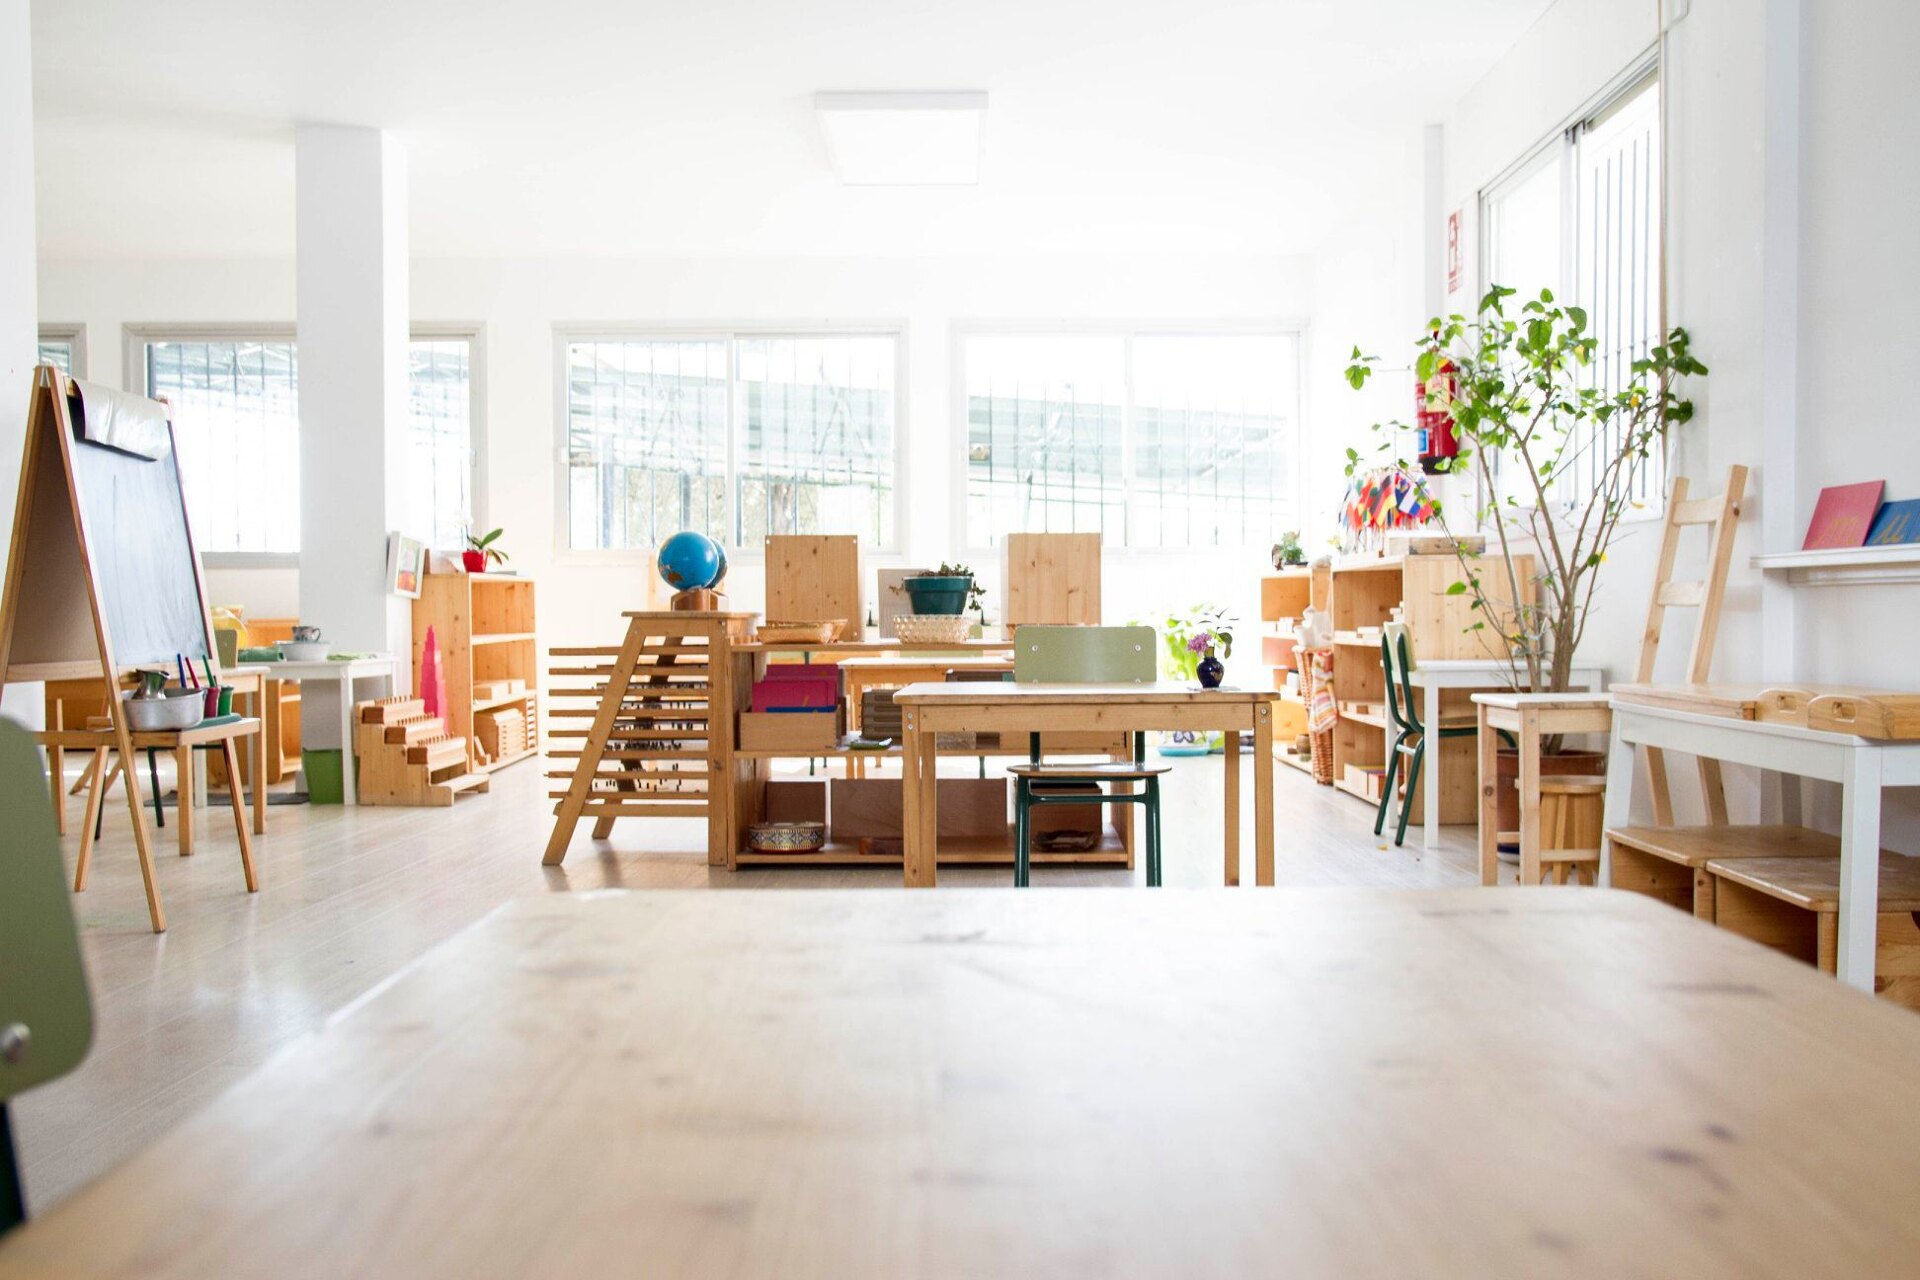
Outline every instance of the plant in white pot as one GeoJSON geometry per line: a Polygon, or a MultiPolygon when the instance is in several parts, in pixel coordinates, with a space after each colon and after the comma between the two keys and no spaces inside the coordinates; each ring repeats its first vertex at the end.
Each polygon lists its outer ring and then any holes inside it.
{"type": "MultiPolygon", "coordinates": [[[[1642,355],[1596,363],[1598,342],[1581,307],[1559,305],[1550,291],[1515,305],[1516,291],[1495,285],[1483,298],[1475,315],[1434,319],[1416,344],[1415,375],[1427,387],[1427,410],[1443,414],[1459,448],[1458,456],[1437,469],[1472,477],[1477,497],[1470,521],[1462,521],[1440,503],[1432,519],[1454,542],[1462,574],[1450,592],[1472,596],[1475,630],[1490,629],[1503,640],[1514,689],[1563,693],[1594,607],[1601,568],[1625,521],[1659,494],[1643,496],[1655,460],[1663,456],[1670,431],[1692,419],[1695,406],[1676,388],[1708,370],[1692,353],[1688,333],[1677,326],[1642,355]],[[1475,530],[1485,535],[1485,552],[1458,538],[1475,530]]],[[[1365,386],[1378,359],[1355,347],[1347,376],[1355,390],[1365,386]]],[[[1393,454],[1405,424],[1375,423],[1382,452],[1393,454]]],[[[1348,473],[1365,466],[1359,449],[1348,449],[1348,473]]]]}

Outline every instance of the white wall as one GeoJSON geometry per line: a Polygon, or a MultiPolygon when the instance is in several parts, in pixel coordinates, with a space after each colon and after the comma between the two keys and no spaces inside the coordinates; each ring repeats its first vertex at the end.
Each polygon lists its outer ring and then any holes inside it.
{"type": "MultiPolygon", "coordinates": [[[[24,444],[36,329],[35,218],[33,171],[34,140],[32,116],[29,20],[26,0],[0,0],[0,171],[10,175],[0,186],[0,527],[11,537],[24,444]]],[[[8,715],[35,728],[44,723],[40,685],[17,686],[4,701],[8,715]]]]}
{"type": "MultiPolygon", "coordinates": [[[[650,569],[566,555],[556,548],[556,325],[715,322],[887,321],[904,325],[908,355],[907,408],[899,439],[905,453],[907,530],[902,564],[970,557],[960,546],[953,480],[961,438],[950,378],[953,322],[961,320],[1305,321],[1315,274],[1302,259],[1183,258],[590,260],[416,261],[410,288],[414,321],[479,323],[485,332],[486,521],[502,527],[516,567],[539,576],[544,644],[593,642],[618,635],[620,610],[644,605],[650,569]]],[[[103,382],[123,382],[123,324],[156,322],[289,321],[293,314],[293,266],[279,260],[94,262],[42,262],[43,315],[87,325],[92,377],[103,382]]],[[[1109,553],[1102,586],[1109,620],[1147,617],[1206,599],[1231,604],[1252,618],[1264,555],[1109,553]]],[[[294,613],[296,570],[213,570],[208,588],[217,603],[244,603],[256,617],[294,613]]],[[[758,609],[762,596],[761,568],[749,559],[729,578],[735,604],[758,609]]],[[[1001,568],[974,555],[972,561],[996,592],[1001,568]]]]}
{"type": "MultiPolygon", "coordinates": [[[[1821,486],[1886,477],[1889,497],[1920,497],[1920,456],[1907,395],[1913,335],[1920,326],[1920,246],[1907,223],[1920,203],[1920,160],[1900,130],[1920,115],[1909,53],[1920,45],[1920,6],[1891,0],[1693,0],[1669,37],[1667,78],[1670,321],[1687,327],[1712,374],[1692,389],[1700,416],[1678,434],[1675,471],[1716,490],[1729,464],[1753,467],[1716,655],[1716,679],[1760,679],[1769,668],[1803,680],[1915,687],[1910,636],[1920,617],[1920,587],[1794,588],[1764,585],[1749,556],[1795,548],[1821,486]],[[1767,444],[1761,432],[1771,410],[1765,340],[1783,335],[1801,373],[1786,438],[1767,444]],[[1767,73],[1770,40],[1799,80],[1798,140],[1767,134],[1769,98],[1783,87],[1767,73]],[[1762,545],[1768,468],[1794,468],[1783,495],[1796,509],[1773,514],[1771,534],[1788,545],[1762,545]],[[1769,226],[1769,182],[1787,198],[1769,226]],[[1787,603],[1763,618],[1763,595],[1770,591],[1787,603]],[[1799,296],[1776,287],[1798,275],[1799,296]]],[[[1480,188],[1653,44],[1654,0],[1560,0],[1447,118],[1445,200],[1473,223],[1480,188]]],[[[1621,674],[1637,651],[1650,565],[1651,536],[1640,536],[1609,561],[1589,651],[1621,674]]],[[[1888,803],[1889,845],[1920,853],[1920,806],[1904,795],[1888,803]]],[[[1663,655],[1661,678],[1675,678],[1689,631],[1663,655]]],[[[1735,816],[1754,817],[1760,799],[1747,778],[1735,816]]],[[[1832,824],[1831,794],[1815,792],[1812,820],[1832,824]]]]}

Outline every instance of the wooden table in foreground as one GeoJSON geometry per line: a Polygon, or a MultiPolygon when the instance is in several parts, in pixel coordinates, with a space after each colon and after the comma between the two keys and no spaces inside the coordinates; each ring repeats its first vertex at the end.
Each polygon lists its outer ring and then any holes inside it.
{"type": "Polygon", "coordinates": [[[902,709],[904,739],[903,767],[905,844],[904,871],[908,887],[927,887],[936,884],[936,741],[940,732],[978,731],[1008,733],[1086,732],[1105,733],[1169,730],[1223,731],[1225,744],[1225,883],[1238,885],[1240,863],[1239,732],[1251,729],[1256,736],[1252,756],[1256,884],[1269,887],[1274,884],[1273,738],[1273,690],[1202,689],[1180,684],[1081,684],[957,682],[912,684],[896,692],[895,701],[902,709]]]}
{"type": "Polygon", "coordinates": [[[1775,1276],[1911,1274],[1920,1251],[1920,1020],[1646,898],[1595,890],[1034,891],[927,895],[604,892],[516,900],[283,1054],[191,1121],[0,1244],[0,1278],[374,1277],[1247,1277],[1775,1276]]]}

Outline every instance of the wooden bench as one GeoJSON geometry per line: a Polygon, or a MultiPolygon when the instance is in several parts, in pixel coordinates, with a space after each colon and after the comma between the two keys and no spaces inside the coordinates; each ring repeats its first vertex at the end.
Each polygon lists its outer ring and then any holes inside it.
{"type": "Polygon", "coordinates": [[[1779,825],[1709,826],[1631,826],[1607,830],[1606,837],[1612,843],[1611,887],[1655,897],[1710,923],[1715,920],[1715,881],[1706,868],[1710,861],[1755,858],[1773,859],[1815,857],[1838,859],[1838,837],[1796,826],[1779,825]]]}
{"type": "MultiPolygon", "coordinates": [[[[1762,857],[1708,861],[1705,869],[1715,881],[1715,924],[1835,975],[1837,958],[1840,863],[1838,857],[1762,857]]],[[[1920,1010],[1920,881],[1920,859],[1883,851],[1880,860],[1879,911],[1874,965],[1876,993],[1908,1008],[1920,1010]]]]}

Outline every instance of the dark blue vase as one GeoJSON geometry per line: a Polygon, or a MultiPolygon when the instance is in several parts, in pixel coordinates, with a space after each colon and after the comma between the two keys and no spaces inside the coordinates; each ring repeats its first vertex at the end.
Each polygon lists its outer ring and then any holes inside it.
{"type": "Polygon", "coordinates": [[[1224,666],[1218,658],[1209,653],[1197,664],[1196,673],[1201,687],[1209,689],[1218,688],[1224,676],[1224,666]]]}

